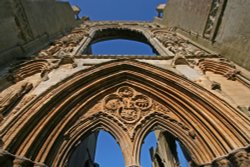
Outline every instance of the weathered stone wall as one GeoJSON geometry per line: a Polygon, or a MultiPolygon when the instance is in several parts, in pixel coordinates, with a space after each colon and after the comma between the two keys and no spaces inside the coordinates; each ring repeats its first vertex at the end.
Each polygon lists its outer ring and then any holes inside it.
{"type": "Polygon", "coordinates": [[[165,9],[163,18],[162,23],[170,27],[176,27],[186,35],[194,40],[199,43],[201,43],[206,46],[217,52],[223,56],[233,61],[239,65],[249,70],[250,70],[250,57],[249,53],[250,49],[250,39],[249,41],[250,33],[250,14],[249,10],[250,6],[250,1],[244,0],[235,1],[233,0],[222,1],[202,0],[169,0],[165,9]]]}
{"type": "Polygon", "coordinates": [[[33,1],[35,0],[1,0],[0,5],[0,36],[1,34],[0,43],[0,67],[7,64],[7,63],[20,56],[26,56],[40,49],[46,45],[50,40],[74,27],[76,24],[73,11],[72,10],[69,3],[65,2],[57,2],[53,0],[33,1]]]}
{"type": "Polygon", "coordinates": [[[206,25],[207,17],[210,9],[211,1],[213,0],[168,0],[164,14],[163,23],[171,27],[180,27],[186,30],[192,31],[196,33],[202,34],[205,26],[206,25]]]}
{"type": "MultiPolygon", "coordinates": [[[[7,49],[17,45],[19,41],[18,34],[18,29],[16,25],[15,19],[13,15],[11,2],[7,0],[1,0],[0,3],[0,53],[7,49]]],[[[4,59],[2,56],[0,62],[4,59]]]]}
{"type": "Polygon", "coordinates": [[[63,31],[68,28],[71,28],[74,23],[74,15],[73,11],[68,3],[64,2],[59,2],[49,1],[45,3],[43,2],[45,1],[37,1],[25,0],[27,1],[23,5],[27,14],[27,15],[34,37],[38,37],[46,33],[49,35],[52,35],[63,31]]]}
{"type": "Polygon", "coordinates": [[[250,1],[246,0],[238,0],[236,1],[232,0],[228,0],[226,8],[224,12],[224,16],[217,36],[216,38],[216,42],[220,45],[222,55],[223,55],[229,58],[239,64],[250,70],[250,15],[250,1]]]}

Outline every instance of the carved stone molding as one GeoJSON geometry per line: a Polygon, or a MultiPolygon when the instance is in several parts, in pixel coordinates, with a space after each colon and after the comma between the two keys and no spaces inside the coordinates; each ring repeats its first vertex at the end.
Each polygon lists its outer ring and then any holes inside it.
{"type": "Polygon", "coordinates": [[[199,48],[188,41],[177,35],[175,32],[169,31],[165,29],[156,29],[152,30],[152,32],[157,39],[164,45],[166,49],[174,55],[178,54],[182,56],[192,56],[199,57],[208,55],[209,54],[205,51],[199,48]]]}
{"type": "Polygon", "coordinates": [[[179,55],[181,54],[176,54],[176,55],[172,61],[171,64],[174,68],[176,65],[188,65],[189,67],[189,63],[185,57],[186,56],[179,55]]]}
{"type": "Polygon", "coordinates": [[[130,27],[142,27],[148,29],[154,28],[161,27],[161,25],[149,22],[133,22],[125,21],[121,22],[117,21],[96,21],[92,22],[88,21],[90,22],[85,22],[85,24],[87,27],[98,28],[98,29],[101,28],[106,28],[115,27],[119,28],[126,27],[132,28],[130,27]]]}
{"type": "Polygon", "coordinates": [[[107,118],[114,122],[126,132],[132,140],[133,140],[138,130],[139,130],[152,119],[157,118],[155,117],[161,118],[173,125],[177,126],[187,133],[193,140],[196,136],[195,131],[184,124],[174,113],[170,111],[164,106],[146,95],[141,93],[137,91],[133,88],[128,86],[123,86],[115,90],[117,91],[106,96],[97,104],[89,110],[90,115],[80,118],[78,122],[69,130],[65,133],[65,137],[69,138],[74,131],[82,124],[87,121],[91,121],[103,117],[107,118]]]}
{"type": "Polygon", "coordinates": [[[73,52],[80,43],[83,38],[88,35],[89,32],[87,31],[89,30],[86,26],[82,25],[80,25],[80,26],[74,29],[73,29],[71,33],[53,42],[48,48],[43,50],[38,53],[38,57],[41,58],[49,59],[52,58],[62,58],[66,56],[73,56],[72,54],[73,52]]]}
{"type": "Polygon", "coordinates": [[[17,85],[15,85],[8,89],[0,93],[0,113],[3,114],[3,115],[8,113],[9,107],[15,107],[12,105],[16,105],[19,99],[20,101],[26,93],[27,94],[33,87],[33,84],[28,82],[24,82],[17,85]]]}
{"type": "Polygon", "coordinates": [[[38,73],[41,73],[41,78],[46,78],[48,73],[53,69],[52,65],[46,60],[31,60],[33,61],[29,61],[16,66],[13,68],[9,70],[10,74],[7,78],[8,80],[13,82],[14,83],[18,82],[25,79],[26,78],[34,75],[38,73]]]}
{"type": "MultiPolygon", "coordinates": [[[[110,131],[122,144],[124,151],[128,150],[139,149],[144,137],[149,131],[157,129],[165,131],[168,131],[182,141],[191,155],[191,159],[201,165],[210,162],[218,156],[223,156],[230,151],[231,146],[242,147],[249,141],[248,128],[248,124],[244,125],[248,120],[232,108],[224,101],[199,86],[184,78],[170,71],[161,69],[145,63],[133,60],[116,60],[95,66],[89,71],[84,70],[78,72],[49,89],[34,100],[26,107],[22,109],[23,115],[15,114],[10,120],[9,116],[5,121],[13,121],[12,125],[4,125],[2,129],[2,134],[5,148],[10,148],[15,147],[9,152],[20,152],[21,155],[29,155],[33,149],[37,151],[37,155],[32,156],[37,159],[45,159],[54,154],[49,163],[53,164],[60,163],[64,163],[70,153],[72,147],[78,139],[89,133],[102,129],[110,131]],[[58,144],[57,148],[52,147],[54,143],[58,144]],[[38,147],[37,142],[42,142],[38,147]],[[129,149],[126,147],[129,142],[129,149]],[[69,138],[64,139],[64,135],[69,138]],[[113,82],[114,77],[117,81],[113,82]],[[132,146],[135,142],[136,146],[132,146]],[[95,77],[89,78],[94,75],[95,77]]],[[[134,157],[139,155],[139,151],[134,151],[133,154],[127,153],[127,157],[134,157]]],[[[128,165],[138,163],[131,163],[127,160],[128,165]]]]}
{"type": "Polygon", "coordinates": [[[224,59],[215,60],[207,59],[200,59],[198,63],[198,67],[203,71],[204,74],[206,71],[210,71],[216,73],[214,74],[219,74],[223,76],[229,80],[237,80],[246,86],[250,88],[249,82],[246,82],[247,78],[242,75],[240,71],[236,69],[235,65],[234,65],[230,62],[224,59]]]}
{"type": "Polygon", "coordinates": [[[223,1],[225,0],[212,0],[212,2],[210,10],[206,24],[203,34],[204,37],[208,39],[213,40],[215,32],[217,27],[218,21],[220,17],[222,12],[223,12],[222,9],[225,2],[223,1]]]}
{"type": "Polygon", "coordinates": [[[120,88],[119,88],[116,93],[112,94],[109,95],[105,97],[103,103],[103,107],[104,111],[109,113],[117,117],[123,122],[126,124],[134,124],[146,114],[152,107],[152,99],[145,95],[136,92],[133,88],[125,86],[120,88]]]}

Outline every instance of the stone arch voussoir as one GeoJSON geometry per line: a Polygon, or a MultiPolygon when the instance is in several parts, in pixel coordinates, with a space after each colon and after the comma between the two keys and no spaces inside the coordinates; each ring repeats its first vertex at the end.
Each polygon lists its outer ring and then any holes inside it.
{"type": "Polygon", "coordinates": [[[3,124],[1,131],[1,136],[3,139],[3,148],[14,154],[31,158],[33,160],[49,165],[53,164],[55,160],[62,159],[57,162],[65,162],[70,151],[75,142],[87,133],[98,128],[102,128],[109,131],[120,143],[122,150],[125,150],[125,143],[130,143],[129,147],[135,150],[133,154],[123,151],[127,166],[135,165],[139,165],[139,150],[141,142],[147,133],[157,127],[158,127],[171,133],[181,141],[192,155],[193,160],[198,164],[207,164],[212,162],[216,157],[228,155],[231,152],[238,149],[247,147],[249,145],[250,137],[249,131],[250,127],[249,119],[235,110],[227,103],[196,84],[170,71],[161,69],[151,65],[133,60],[115,60],[91,67],[87,70],[80,71],[54,86],[33,100],[20,111],[19,114],[6,120],[3,124]],[[72,136],[67,133],[70,129],[74,129],[75,123],[82,119],[83,124],[90,124],[88,128],[79,125],[78,130],[74,132],[72,136]],[[61,143],[70,143],[66,141],[72,141],[71,144],[60,147],[61,143]],[[59,150],[65,150],[65,156],[59,157],[64,152],[59,150]],[[136,111],[137,114],[131,116],[132,111],[136,111]],[[113,103],[119,106],[111,108],[113,103]],[[130,103],[130,108],[125,106],[130,103]],[[200,156],[202,150],[204,155],[200,156]],[[55,159],[49,157],[54,157],[59,156],[55,159]],[[125,135],[126,140],[122,139],[125,135]],[[128,93],[132,91],[132,95],[128,93]]]}

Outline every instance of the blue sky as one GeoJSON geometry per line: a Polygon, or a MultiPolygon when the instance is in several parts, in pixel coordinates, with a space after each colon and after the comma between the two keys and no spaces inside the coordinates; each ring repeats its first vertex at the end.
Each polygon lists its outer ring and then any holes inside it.
{"type": "MultiPolygon", "coordinates": [[[[123,167],[126,165],[125,164],[121,150],[118,144],[112,136],[108,133],[104,131],[100,131],[99,135],[98,136],[97,146],[96,155],[95,159],[98,164],[100,164],[100,167],[123,167]]],[[[151,131],[146,137],[142,146],[141,156],[141,166],[144,167],[151,167],[151,160],[149,152],[149,148],[152,147],[156,147],[156,141],[155,134],[151,131]]]]}
{"type": "MultiPolygon", "coordinates": [[[[139,21],[152,21],[155,16],[157,16],[157,13],[155,9],[158,4],[167,2],[166,0],[68,0],[72,5],[76,5],[80,7],[81,11],[80,16],[89,16],[92,21],[103,20],[116,20],[139,21]]],[[[105,132],[101,131],[98,138],[97,146],[96,157],[95,161],[100,164],[100,167],[124,167],[124,162],[122,154],[118,144],[115,141],[112,136],[105,132]]],[[[118,40],[105,41],[92,45],[92,49],[94,54],[127,54],[152,55],[153,53],[151,47],[145,44],[133,41],[123,40],[118,39],[118,40]]],[[[151,167],[151,161],[149,152],[149,148],[156,145],[156,141],[154,133],[150,133],[146,138],[143,145],[141,155],[141,167],[151,167]]],[[[185,165],[182,167],[186,167],[185,165]]]]}
{"type": "MultiPolygon", "coordinates": [[[[167,1],[165,0],[70,0],[71,5],[76,5],[80,7],[81,11],[80,16],[88,16],[92,21],[107,20],[116,20],[137,21],[153,21],[154,17],[158,15],[155,9],[158,5],[167,1]]],[[[133,42],[126,40],[117,39],[117,40],[106,41],[94,44],[92,47],[93,54],[113,54],[144,55],[155,55],[152,50],[151,47],[145,44],[133,41],[133,42]]]]}
{"type": "Polygon", "coordinates": [[[96,55],[97,54],[113,54],[118,55],[122,54],[133,55],[155,55],[153,52],[152,48],[148,45],[140,42],[139,42],[120,39],[116,40],[111,40],[93,44],[92,47],[92,53],[96,55]]]}
{"type": "Polygon", "coordinates": [[[158,4],[167,2],[165,1],[167,0],[69,0],[69,2],[73,5],[78,5],[81,9],[80,17],[81,16],[89,16],[91,20],[118,20],[147,21],[152,21],[153,19],[157,14],[156,10],[155,9],[158,4]]]}

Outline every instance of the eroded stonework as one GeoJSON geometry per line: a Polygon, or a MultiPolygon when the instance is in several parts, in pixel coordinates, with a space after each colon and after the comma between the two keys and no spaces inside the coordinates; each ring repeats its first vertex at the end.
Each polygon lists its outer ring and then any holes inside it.
{"type": "MultiPolygon", "coordinates": [[[[79,143],[87,143],[84,139],[88,138],[89,134],[97,133],[101,129],[108,131],[115,138],[122,150],[125,162],[127,167],[140,167],[140,152],[143,141],[147,134],[151,131],[167,132],[174,141],[178,141],[185,146],[185,153],[191,166],[227,166],[231,164],[241,167],[245,167],[249,160],[250,124],[249,117],[238,109],[243,109],[247,113],[250,105],[246,99],[250,98],[249,80],[245,72],[226,59],[222,59],[219,55],[181,35],[173,28],[166,27],[160,24],[143,22],[98,22],[84,21],[81,25],[75,28],[68,34],[52,42],[50,46],[40,51],[33,57],[11,68],[1,81],[2,83],[0,97],[0,103],[1,123],[0,127],[1,151],[0,163],[15,166],[54,166],[58,167],[67,166],[70,161],[75,150],[79,150],[79,143]],[[92,43],[117,38],[128,38],[149,44],[159,54],[153,57],[142,55],[92,55],[90,48],[92,43]],[[237,93],[229,96],[228,91],[237,84],[239,90],[245,94],[237,93]]],[[[170,154],[174,155],[175,150],[165,150],[170,154]]],[[[174,165],[179,165],[176,157],[174,165]]]]}

